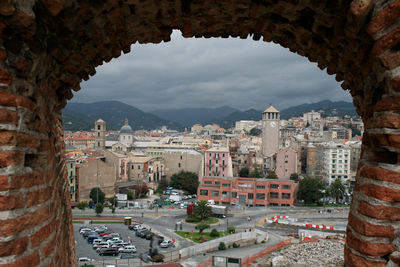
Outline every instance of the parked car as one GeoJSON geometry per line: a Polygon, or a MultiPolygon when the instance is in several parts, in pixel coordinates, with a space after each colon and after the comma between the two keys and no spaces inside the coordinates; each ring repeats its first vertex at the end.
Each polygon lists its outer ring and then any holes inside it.
{"type": "Polygon", "coordinates": [[[99,255],[103,256],[104,255],[110,255],[115,256],[119,254],[119,252],[117,248],[116,248],[108,247],[110,248],[106,248],[99,250],[99,255]]]}
{"type": "Polygon", "coordinates": [[[141,233],[143,233],[147,231],[149,231],[145,228],[137,231],[136,232],[136,236],[139,236],[140,238],[141,233]]]}
{"type": "Polygon", "coordinates": [[[103,249],[111,247],[107,244],[108,245],[103,245],[98,247],[96,250],[97,254],[98,253],[103,249]]]}
{"type": "Polygon", "coordinates": [[[160,243],[160,247],[163,248],[167,248],[173,245],[173,242],[170,240],[164,240],[164,241],[160,243]]]}
{"type": "Polygon", "coordinates": [[[145,238],[146,236],[150,231],[147,229],[143,230],[138,232],[138,236],[142,238],[145,238]]]}
{"type": "Polygon", "coordinates": [[[135,246],[133,245],[127,245],[129,246],[122,247],[118,249],[120,251],[118,252],[127,253],[135,253],[137,250],[135,246]]]}
{"type": "Polygon", "coordinates": [[[93,249],[95,249],[95,250],[101,247],[106,246],[108,247],[110,245],[106,242],[99,242],[101,243],[97,243],[93,245],[93,249]]]}
{"type": "Polygon", "coordinates": [[[142,230],[140,229],[145,229],[145,227],[139,224],[138,224],[134,226],[133,229],[135,231],[142,230]]]}
{"type": "Polygon", "coordinates": [[[120,257],[118,258],[121,259],[126,259],[137,258],[137,256],[131,253],[121,253],[120,257]]]}
{"type": "Polygon", "coordinates": [[[80,262],[90,262],[95,260],[87,257],[81,257],[77,260],[80,262]]]}
{"type": "Polygon", "coordinates": [[[153,233],[149,231],[150,232],[146,233],[146,235],[144,237],[145,239],[150,240],[152,238],[153,234],[153,233]]]}
{"type": "Polygon", "coordinates": [[[131,230],[135,230],[134,227],[141,224],[132,224],[128,226],[128,229],[131,230]]]}
{"type": "Polygon", "coordinates": [[[89,235],[87,239],[88,243],[92,244],[94,240],[99,239],[99,236],[97,235],[89,235]]]}

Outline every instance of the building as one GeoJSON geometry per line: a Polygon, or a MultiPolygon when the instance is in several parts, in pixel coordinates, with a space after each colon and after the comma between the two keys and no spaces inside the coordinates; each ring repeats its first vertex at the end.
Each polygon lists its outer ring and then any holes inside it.
{"type": "Polygon", "coordinates": [[[95,139],[94,146],[96,150],[101,151],[105,149],[106,135],[106,122],[101,119],[98,119],[95,123],[95,139]]]}
{"type": "Polygon", "coordinates": [[[262,121],[244,120],[240,120],[242,121],[236,121],[235,124],[235,131],[239,132],[243,131],[250,132],[251,129],[256,128],[261,129],[262,125],[262,121]]]}
{"type": "Polygon", "coordinates": [[[87,162],[77,165],[77,174],[79,178],[78,189],[79,187],[79,201],[90,201],[90,192],[92,188],[98,187],[105,193],[105,197],[109,198],[114,196],[114,185],[116,180],[115,173],[115,167],[113,163],[108,161],[103,157],[98,157],[94,158],[89,158],[87,162]]]}
{"type": "Polygon", "coordinates": [[[278,150],[279,146],[279,125],[280,115],[279,111],[272,106],[270,106],[263,112],[262,117],[262,153],[264,157],[270,157],[275,154],[278,150]]]}
{"type": "Polygon", "coordinates": [[[289,179],[291,175],[291,174],[299,172],[297,170],[298,161],[297,152],[289,147],[287,147],[280,149],[276,154],[276,167],[275,172],[277,175],[279,179],[289,179]]]}
{"type": "Polygon", "coordinates": [[[198,200],[205,200],[203,201],[213,200],[216,204],[235,205],[266,206],[293,206],[295,199],[295,190],[297,185],[294,181],[290,180],[265,179],[259,178],[243,178],[221,177],[207,177],[207,176],[202,179],[198,189],[198,200]]]}
{"type": "Polygon", "coordinates": [[[118,153],[123,154],[127,154],[131,151],[132,151],[135,139],[134,138],[132,129],[128,122],[128,119],[126,119],[124,124],[121,128],[119,132],[119,137],[118,142],[112,145],[112,151],[118,153]]]}
{"type": "Polygon", "coordinates": [[[163,155],[165,170],[166,181],[169,182],[172,175],[181,171],[186,171],[196,173],[198,177],[202,177],[203,173],[202,174],[203,166],[203,157],[202,153],[196,151],[191,149],[182,149],[178,150],[170,149],[165,149],[163,155]]]}
{"type": "Polygon", "coordinates": [[[204,174],[207,176],[228,177],[232,176],[232,163],[228,147],[214,147],[205,151],[205,156],[204,164],[205,162],[204,174]]]}
{"type": "Polygon", "coordinates": [[[76,165],[75,160],[71,158],[67,158],[66,160],[67,172],[67,177],[69,184],[70,198],[71,202],[79,202],[79,185],[76,170],[76,165]]]}
{"type": "Polygon", "coordinates": [[[191,132],[198,134],[200,134],[203,130],[203,129],[202,125],[198,124],[194,124],[191,129],[191,132]]]}
{"type": "Polygon", "coordinates": [[[311,112],[304,113],[303,115],[303,119],[306,124],[312,125],[314,121],[321,121],[321,114],[319,112],[315,112],[313,109],[311,112]]]}

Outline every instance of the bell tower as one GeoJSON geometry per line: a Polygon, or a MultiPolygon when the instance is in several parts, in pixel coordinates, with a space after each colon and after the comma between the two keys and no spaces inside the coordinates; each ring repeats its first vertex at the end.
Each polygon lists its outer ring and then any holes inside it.
{"type": "Polygon", "coordinates": [[[262,153],[264,157],[270,157],[278,151],[279,147],[279,128],[280,112],[271,105],[262,113],[262,153]]]}

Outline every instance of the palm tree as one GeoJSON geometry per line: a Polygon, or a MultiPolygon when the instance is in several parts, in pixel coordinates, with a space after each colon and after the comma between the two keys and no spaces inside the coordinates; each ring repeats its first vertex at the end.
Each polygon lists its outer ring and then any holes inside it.
{"type": "Polygon", "coordinates": [[[329,190],[330,196],[334,197],[336,200],[336,204],[337,202],[338,204],[339,198],[343,198],[345,191],[345,187],[341,181],[340,179],[336,179],[331,185],[329,188],[329,190]]]}
{"type": "Polygon", "coordinates": [[[206,201],[199,201],[194,207],[194,215],[202,220],[210,216],[212,212],[212,208],[208,205],[206,201]]]}

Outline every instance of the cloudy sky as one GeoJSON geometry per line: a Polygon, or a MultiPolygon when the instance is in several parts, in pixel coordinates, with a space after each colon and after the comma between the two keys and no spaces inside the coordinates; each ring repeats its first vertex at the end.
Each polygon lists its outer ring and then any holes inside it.
{"type": "Polygon", "coordinates": [[[340,88],[340,84],[335,81],[334,76],[330,76],[324,71],[319,70],[316,64],[275,44],[249,39],[184,39],[179,31],[174,31],[170,42],[155,45],[151,44],[142,45],[136,44],[131,47],[131,52],[97,68],[97,74],[88,81],[81,84],[82,90],[76,93],[72,101],[86,103],[108,100],[118,100],[136,107],[145,111],[168,108],[197,107],[218,107],[226,105],[243,110],[251,108],[263,109],[271,103],[280,109],[299,104],[315,102],[326,99],[351,101],[350,94],[340,88]]]}

